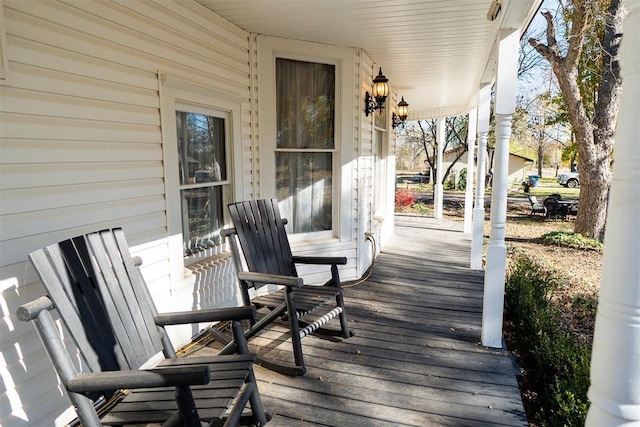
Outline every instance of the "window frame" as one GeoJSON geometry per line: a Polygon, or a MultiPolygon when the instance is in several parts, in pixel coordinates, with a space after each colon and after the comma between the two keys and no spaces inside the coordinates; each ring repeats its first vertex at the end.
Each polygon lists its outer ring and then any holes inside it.
{"type": "MultiPolygon", "coordinates": [[[[337,164],[336,160],[339,156],[337,145],[337,108],[338,100],[337,96],[338,90],[337,85],[338,73],[336,64],[331,62],[325,61],[321,62],[315,61],[302,61],[305,63],[313,63],[326,65],[330,65],[334,67],[334,107],[333,140],[333,148],[282,148],[278,146],[277,137],[274,149],[274,159],[276,166],[278,154],[288,154],[292,155],[301,154],[331,154],[331,175],[332,183],[336,182],[337,176],[337,164]]],[[[332,186],[332,203],[331,207],[332,225],[332,229],[309,232],[295,233],[292,231],[288,233],[295,239],[303,239],[309,236],[316,238],[330,238],[334,236],[335,232],[335,218],[339,211],[335,209],[335,195],[333,195],[333,184],[332,186]]],[[[276,63],[278,59],[292,60],[290,58],[286,58],[278,54],[274,59],[276,63]]],[[[277,98],[278,84],[276,71],[276,80],[275,84],[276,92],[276,106],[277,104],[277,98]]],[[[292,222],[292,217],[287,219],[292,222]]],[[[277,185],[277,177],[274,177],[277,185]]],[[[276,122],[276,132],[278,131],[276,122]]],[[[276,184],[276,191],[278,190],[276,184]]]]}
{"type": "Polygon", "coordinates": [[[387,166],[388,144],[384,142],[388,140],[388,135],[386,130],[376,128],[373,132],[372,147],[373,169],[373,184],[374,188],[373,195],[373,209],[374,217],[382,216],[386,209],[388,196],[386,191],[381,191],[385,186],[387,174],[387,166]]]}
{"type": "MultiPolygon", "coordinates": [[[[231,163],[229,153],[230,149],[229,142],[230,137],[229,120],[229,113],[221,110],[203,106],[199,104],[189,103],[182,100],[176,100],[175,105],[176,111],[199,114],[217,118],[224,120],[225,127],[224,132],[224,150],[225,152],[224,165],[227,172],[225,179],[219,181],[215,181],[204,183],[187,183],[183,184],[178,181],[178,192],[191,189],[202,188],[221,187],[223,204],[222,215],[222,226],[228,222],[228,215],[225,208],[232,200],[230,169],[231,163]]],[[[219,254],[221,245],[202,251],[184,257],[185,266],[190,265],[217,254],[219,254]]],[[[183,240],[184,238],[184,222],[185,218],[181,214],[181,219],[183,223],[183,240]]],[[[176,136],[176,149],[177,147],[177,134],[176,136]]]]}
{"type": "Polygon", "coordinates": [[[353,85],[355,78],[355,56],[352,48],[321,44],[261,35],[257,37],[258,53],[258,85],[260,89],[259,110],[259,155],[262,197],[276,197],[275,156],[276,148],[276,110],[272,107],[276,101],[276,59],[281,58],[307,62],[330,64],[335,66],[336,103],[335,108],[335,139],[332,178],[333,185],[332,200],[332,230],[289,235],[291,242],[335,239],[348,242],[352,237],[352,221],[353,191],[352,187],[353,169],[352,165],[354,141],[355,136],[352,124],[359,119],[354,116],[354,99],[356,95],[353,85]]]}
{"type": "MultiPolygon", "coordinates": [[[[176,118],[176,111],[189,107],[194,112],[214,112],[225,115],[225,136],[227,175],[228,189],[223,196],[226,201],[235,200],[235,194],[241,194],[242,186],[242,161],[234,146],[242,142],[241,115],[243,98],[213,89],[159,72],[161,125],[166,212],[167,220],[170,279],[172,285],[183,279],[187,271],[186,267],[207,257],[215,256],[215,252],[192,259],[184,258],[183,247],[181,198],[180,193],[181,189],[178,162],[178,148],[176,118]]],[[[223,209],[223,225],[229,224],[225,205],[223,209]]]]}
{"type": "Polygon", "coordinates": [[[4,7],[3,0],[0,0],[0,80],[2,81],[6,80],[8,73],[8,53],[6,31],[6,25],[4,13],[4,7]]]}

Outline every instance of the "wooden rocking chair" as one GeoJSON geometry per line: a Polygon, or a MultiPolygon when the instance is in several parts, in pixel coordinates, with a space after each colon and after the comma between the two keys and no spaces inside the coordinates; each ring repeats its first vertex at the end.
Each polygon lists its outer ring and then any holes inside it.
{"type": "Polygon", "coordinates": [[[243,424],[262,425],[267,424],[252,368],[256,356],[249,353],[241,321],[254,318],[253,309],[248,307],[202,310],[187,312],[158,314],[139,270],[131,256],[122,229],[112,229],[73,238],[31,253],[30,258],[49,294],[18,308],[18,317],[25,321],[32,320],[77,413],[83,426],[120,425],[155,423],[184,426],[220,425],[231,426],[243,424]],[[206,357],[178,357],[163,328],[167,325],[206,322],[232,320],[235,341],[240,354],[206,357]],[[78,373],[65,347],[49,312],[55,306],[70,333],[90,372],[78,373]],[[161,351],[166,357],[152,369],[138,369],[161,351]]]}
{"type": "Polygon", "coordinates": [[[286,316],[292,341],[295,364],[277,361],[258,356],[257,363],[273,370],[290,375],[304,375],[306,370],[303,358],[301,339],[313,332],[322,334],[347,338],[354,335],[349,329],[343,295],[337,266],[346,264],[346,257],[309,257],[293,256],[285,229],[286,220],[280,217],[277,199],[244,201],[230,204],[229,208],[234,228],[223,231],[223,235],[230,238],[231,247],[237,269],[244,305],[254,305],[259,313],[267,309],[267,313],[250,327],[245,333],[248,339],[279,317],[286,316]],[[302,263],[330,266],[331,279],[322,286],[304,286],[303,281],[297,274],[295,263],[302,263]],[[282,289],[264,296],[255,297],[250,301],[249,288],[259,288],[268,284],[283,285],[282,289]],[[339,317],[341,329],[330,329],[322,326],[335,317],[339,317]],[[327,306],[324,313],[309,322],[305,318],[321,306],[327,306]],[[243,258],[249,271],[243,271],[243,258]]]}

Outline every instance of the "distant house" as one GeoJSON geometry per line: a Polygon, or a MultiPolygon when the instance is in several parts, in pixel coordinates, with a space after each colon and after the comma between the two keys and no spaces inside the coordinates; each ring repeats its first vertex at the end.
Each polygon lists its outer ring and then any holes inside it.
{"type": "Polygon", "coordinates": [[[510,153],[509,158],[509,182],[512,183],[517,182],[518,184],[524,180],[526,176],[530,174],[530,168],[534,162],[534,159],[532,159],[522,156],[516,154],[510,153]]]}
{"type": "MultiPolygon", "coordinates": [[[[509,171],[508,180],[511,184],[515,183],[519,184],[527,177],[529,168],[534,163],[534,159],[511,153],[509,155],[509,171]]],[[[452,170],[449,179],[454,179],[454,177],[459,177],[460,172],[467,168],[467,157],[466,150],[462,154],[463,148],[454,149],[443,152],[443,163],[444,171],[446,171],[453,162],[459,157],[452,170]]],[[[491,154],[487,157],[489,162],[494,157],[491,154]]],[[[489,171],[491,169],[487,167],[485,170],[489,171]]],[[[492,151],[491,147],[488,151],[492,151]]],[[[473,167],[477,166],[475,163],[473,167]]]]}

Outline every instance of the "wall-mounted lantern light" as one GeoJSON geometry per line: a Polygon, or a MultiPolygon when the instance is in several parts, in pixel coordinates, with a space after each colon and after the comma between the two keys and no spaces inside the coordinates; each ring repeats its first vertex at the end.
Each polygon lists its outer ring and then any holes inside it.
{"type": "Polygon", "coordinates": [[[378,75],[374,78],[372,88],[373,95],[367,91],[365,97],[365,114],[367,116],[375,110],[383,111],[385,101],[388,95],[389,91],[388,79],[382,74],[381,67],[378,75]]]}
{"type": "Polygon", "coordinates": [[[392,126],[394,129],[399,126],[404,124],[409,114],[409,104],[404,100],[403,96],[398,104],[396,109],[397,113],[393,113],[392,118],[392,126]]]}
{"type": "Polygon", "coordinates": [[[501,5],[499,1],[498,0],[494,0],[491,4],[487,14],[487,19],[490,21],[494,21],[498,16],[501,10],[501,5]]]}

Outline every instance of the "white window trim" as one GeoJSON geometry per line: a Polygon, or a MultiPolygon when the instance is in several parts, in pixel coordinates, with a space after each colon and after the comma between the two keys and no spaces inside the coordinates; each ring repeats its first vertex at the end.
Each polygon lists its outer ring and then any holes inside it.
{"type": "MultiPolygon", "coordinates": [[[[351,240],[352,236],[353,170],[354,118],[354,99],[356,95],[354,86],[355,72],[355,53],[352,48],[321,44],[261,35],[257,37],[258,55],[259,121],[259,154],[262,198],[276,198],[275,174],[276,122],[276,83],[275,74],[277,57],[303,61],[332,64],[336,66],[336,106],[334,175],[333,192],[333,225],[332,236],[342,241],[351,240]]],[[[324,239],[327,235],[321,232],[300,234],[301,239],[324,239]]],[[[295,236],[291,235],[292,240],[299,240],[295,236]]]]}
{"type": "Polygon", "coordinates": [[[8,70],[8,52],[6,34],[6,25],[4,13],[4,7],[3,0],[0,0],[0,80],[4,80],[7,78],[8,70]]]}
{"type": "MultiPolygon", "coordinates": [[[[226,205],[234,200],[231,197],[233,180],[229,172],[232,171],[231,158],[229,154],[231,150],[230,124],[230,116],[229,112],[208,106],[187,102],[180,100],[175,100],[175,111],[179,111],[191,113],[195,113],[222,119],[225,121],[225,155],[223,159],[218,159],[225,162],[225,168],[227,174],[224,180],[214,182],[205,184],[182,184],[178,183],[178,191],[180,192],[190,188],[217,187],[222,187],[223,201],[223,218],[227,218],[226,211],[226,205]]],[[[216,247],[201,251],[187,257],[183,255],[185,262],[185,266],[191,265],[218,254],[216,250],[220,247],[216,247]]],[[[178,162],[178,156],[175,161],[178,162]]],[[[181,218],[183,222],[185,218],[181,218]]]]}
{"type": "Polygon", "coordinates": [[[231,199],[235,199],[235,194],[242,194],[242,159],[235,146],[241,144],[242,136],[241,105],[244,100],[240,97],[213,89],[159,72],[158,75],[159,83],[161,126],[163,149],[166,212],[167,218],[170,279],[172,287],[184,278],[190,271],[186,269],[183,251],[182,220],[178,165],[177,136],[175,113],[178,106],[186,104],[191,106],[220,111],[228,115],[227,166],[228,164],[227,178],[230,182],[231,199]]]}

